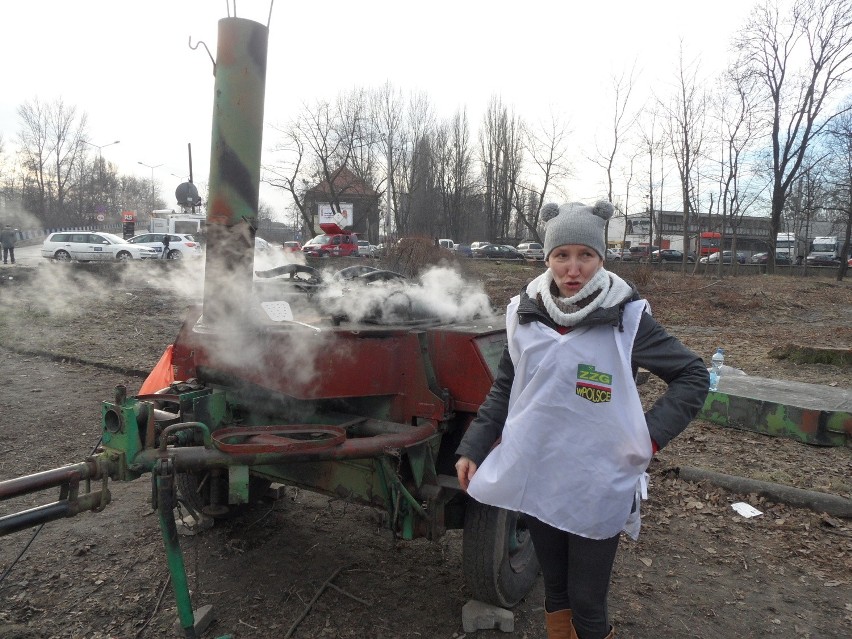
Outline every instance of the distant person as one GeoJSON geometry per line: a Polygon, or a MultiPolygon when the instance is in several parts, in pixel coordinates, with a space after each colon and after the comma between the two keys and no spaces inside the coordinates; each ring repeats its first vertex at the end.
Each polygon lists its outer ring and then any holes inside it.
{"type": "Polygon", "coordinates": [[[168,259],[169,250],[170,246],[170,238],[169,234],[164,234],[162,241],[163,246],[162,259],[168,259]]]}
{"type": "Polygon", "coordinates": [[[14,250],[16,242],[17,230],[13,229],[10,224],[6,224],[0,233],[0,244],[2,244],[3,260],[3,264],[7,264],[10,260],[11,264],[15,264],[14,250]]]}
{"type": "Polygon", "coordinates": [[[795,260],[795,265],[799,266],[803,264],[804,259],[802,255],[797,255],[796,259],[795,260]]]}
{"type": "Polygon", "coordinates": [[[523,513],[543,575],[547,639],[612,639],[614,632],[608,618],[606,601],[621,531],[636,539],[640,523],[640,501],[647,489],[647,467],[654,453],[685,429],[703,405],[708,391],[709,374],[702,360],[673,337],[651,316],[649,307],[632,284],[604,269],[605,227],[615,208],[605,201],[589,207],[579,203],[543,206],[540,219],[547,222],[544,245],[546,269],[510,301],[506,314],[507,340],[491,390],[459,443],[456,467],[459,484],[477,502],[523,513]],[[665,392],[645,412],[636,386],[635,373],[642,366],[668,384],[665,392]]]}

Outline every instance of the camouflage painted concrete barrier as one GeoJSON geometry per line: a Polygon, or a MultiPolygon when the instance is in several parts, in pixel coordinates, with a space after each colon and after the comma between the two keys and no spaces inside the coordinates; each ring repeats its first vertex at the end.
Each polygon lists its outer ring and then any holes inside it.
{"type": "Polygon", "coordinates": [[[821,385],[748,376],[732,376],[722,376],[718,390],[709,393],[699,417],[723,426],[759,432],[767,435],[788,437],[805,443],[824,446],[852,446],[852,391],[821,385]]]}

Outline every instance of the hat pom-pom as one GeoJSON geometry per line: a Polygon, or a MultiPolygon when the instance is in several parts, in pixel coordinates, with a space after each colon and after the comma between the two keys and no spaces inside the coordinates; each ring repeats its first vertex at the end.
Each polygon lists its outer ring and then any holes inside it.
{"type": "Polygon", "coordinates": [[[559,206],[556,204],[551,202],[544,205],[541,209],[540,214],[540,218],[543,222],[547,222],[555,217],[559,214],[559,206]]]}
{"type": "Polygon", "coordinates": [[[614,212],[614,206],[609,202],[605,200],[600,200],[593,206],[592,213],[597,216],[604,220],[609,220],[612,216],[614,212]]]}

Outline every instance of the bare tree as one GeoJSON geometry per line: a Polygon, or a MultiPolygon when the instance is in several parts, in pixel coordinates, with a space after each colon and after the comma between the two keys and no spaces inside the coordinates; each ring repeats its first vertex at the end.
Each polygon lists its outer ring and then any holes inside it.
{"type": "Polygon", "coordinates": [[[327,186],[330,203],[338,212],[341,200],[351,187],[346,180],[338,179],[344,170],[351,170],[363,145],[371,143],[364,137],[366,128],[362,121],[365,116],[365,103],[363,91],[356,91],[351,94],[341,96],[333,103],[320,99],[310,106],[304,105],[294,121],[283,128],[273,127],[284,135],[283,141],[276,146],[280,159],[277,163],[265,166],[265,181],[271,185],[289,192],[300,215],[306,231],[312,232],[313,213],[307,209],[306,194],[311,185],[321,182],[327,186]]]}
{"type": "Polygon", "coordinates": [[[434,218],[438,197],[435,186],[431,139],[434,133],[435,125],[434,109],[425,92],[418,92],[411,95],[407,107],[407,116],[404,121],[404,128],[401,134],[401,152],[397,164],[398,170],[394,177],[395,182],[404,196],[400,202],[397,222],[397,226],[401,233],[410,232],[432,236],[436,231],[436,222],[434,218]]]}
{"type": "Polygon", "coordinates": [[[613,103],[610,118],[607,145],[603,148],[596,143],[596,156],[589,159],[605,171],[607,199],[612,203],[613,197],[613,172],[620,145],[626,133],[634,124],[637,118],[638,113],[631,113],[628,109],[634,85],[635,66],[626,77],[623,72],[620,76],[611,78],[611,86],[613,103]]]}
{"type": "Polygon", "coordinates": [[[459,239],[466,236],[475,204],[474,191],[475,186],[472,174],[473,163],[472,152],[470,145],[470,130],[466,112],[461,109],[449,120],[440,124],[436,131],[434,148],[435,160],[436,184],[441,197],[442,223],[448,237],[459,239]]]}
{"type": "Polygon", "coordinates": [[[650,221],[649,236],[649,246],[653,244],[654,218],[654,195],[655,191],[654,172],[654,159],[662,155],[663,141],[660,134],[658,121],[659,117],[658,109],[660,105],[656,104],[651,110],[644,112],[649,121],[640,123],[640,145],[648,158],[648,170],[647,174],[648,184],[648,190],[646,195],[648,199],[647,209],[650,221]]]}
{"type": "MultiPolygon", "coordinates": [[[[551,109],[548,120],[539,122],[536,128],[526,127],[525,149],[535,169],[531,180],[536,186],[530,186],[531,200],[528,205],[526,215],[519,215],[519,219],[535,240],[541,243],[542,239],[539,230],[540,222],[539,213],[552,183],[570,176],[571,170],[566,158],[568,140],[570,131],[567,125],[555,111],[551,109]]],[[[519,212],[524,210],[518,205],[519,212]]]]}
{"type": "MultiPolygon", "coordinates": [[[[732,255],[736,255],[737,230],[747,210],[766,188],[766,184],[753,186],[754,172],[749,173],[745,164],[756,139],[756,110],[748,84],[734,66],[722,78],[714,101],[715,113],[719,126],[719,206],[723,232],[729,222],[733,232],[731,248],[732,255]]],[[[770,259],[774,260],[774,241],[770,241],[770,259]]],[[[721,275],[722,260],[719,265],[721,275]]]]}
{"type": "MultiPolygon", "coordinates": [[[[400,139],[404,106],[404,101],[400,91],[388,82],[372,94],[371,105],[371,112],[382,149],[385,154],[385,179],[384,184],[385,212],[385,234],[390,235],[392,224],[393,211],[398,210],[399,199],[393,178],[396,169],[397,159],[401,154],[400,139]]],[[[381,192],[381,182],[377,186],[377,192],[381,192]]]]}
{"type": "MultiPolygon", "coordinates": [[[[57,99],[51,107],[48,113],[48,120],[49,134],[51,138],[53,169],[52,173],[56,184],[56,207],[59,214],[67,215],[65,203],[69,186],[69,181],[76,166],[80,162],[84,152],[84,141],[86,136],[87,116],[83,114],[78,116],[76,107],[66,105],[63,100],[57,99]]],[[[78,217],[85,221],[91,221],[94,216],[92,211],[78,211],[78,217]]]]}
{"type": "MultiPolygon", "coordinates": [[[[75,216],[65,209],[70,177],[82,155],[87,119],[86,114],[78,115],[75,107],[68,107],[60,98],[47,105],[36,98],[19,106],[17,110],[21,125],[18,134],[22,158],[22,169],[27,175],[24,182],[30,187],[23,192],[24,204],[45,221],[59,221],[75,216]]],[[[78,218],[83,211],[77,211],[78,218]]]]}
{"type": "Polygon", "coordinates": [[[837,280],[841,282],[848,269],[848,258],[852,252],[852,194],[852,113],[846,112],[835,120],[828,131],[828,143],[830,152],[828,173],[831,178],[831,202],[828,207],[843,215],[845,230],[843,247],[841,253],[841,264],[837,274],[837,280]]]}
{"type": "Polygon", "coordinates": [[[300,221],[299,225],[306,233],[310,234],[313,220],[310,213],[307,209],[305,194],[309,187],[308,180],[306,176],[309,172],[307,168],[306,146],[298,120],[282,128],[272,124],[272,128],[282,134],[283,139],[275,145],[274,150],[280,159],[272,164],[264,165],[264,181],[272,186],[289,192],[300,221]]]}
{"type": "Polygon", "coordinates": [[[772,156],[771,237],[777,237],[786,200],[799,173],[808,148],[833,120],[852,109],[852,105],[834,108],[831,102],[834,95],[848,80],[852,71],[852,0],[793,0],[789,13],[782,14],[781,0],[767,0],[754,10],[746,24],[739,33],[735,43],[740,57],[736,64],[770,102],[771,112],[766,126],[771,130],[772,156]]]}
{"type": "Polygon", "coordinates": [[[684,254],[682,267],[685,271],[690,244],[690,225],[697,198],[698,165],[700,161],[705,134],[707,97],[703,89],[697,63],[685,63],[683,45],[681,46],[678,62],[676,92],[669,103],[661,105],[668,116],[665,122],[666,134],[678,171],[684,222],[683,233],[684,254]]]}
{"type": "Polygon", "coordinates": [[[25,206],[47,222],[50,218],[48,190],[49,192],[49,172],[48,165],[50,154],[47,107],[36,98],[19,106],[17,112],[21,122],[21,127],[17,133],[22,160],[22,169],[29,179],[24,179],[31,187],[22,193],[22,199],[25,206]]]}
{"type": "Polygon", "coordinates": [[[498,96],[493,96],[485,113],[480,131],[480,156],[485,170],[486,184],[486,230],[489,241],[505,238],[509,229],[517,193],[517,183],[519,179],[523,158],[523,124],[520,118],[510,111],[498,96]]]}

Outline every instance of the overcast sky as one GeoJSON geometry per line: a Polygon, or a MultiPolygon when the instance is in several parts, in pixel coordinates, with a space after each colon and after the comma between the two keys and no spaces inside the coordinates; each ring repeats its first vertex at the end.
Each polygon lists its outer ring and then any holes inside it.
{"type": "MultiPolygon", "coordinates": [[[[637,100],[652,86],[658,90],[672,83],[681,39],[690,58],[700,57],[702,70],[709,76],[725,65],[731,36],[742,23],[756,0],[716,0],[710,3],[669,0],[573,2],[539,1],[433,0],[429,3],[375,0],[276,1],[272,6],[266,85],[265,121],[284,125],[306,103],[358,87],[376,87],[388,81],[401,89],[426,91],[441,117],[448,117],[464,105],[475,128],[492,95],[498,95],[522,117],[534,122],[553,108],[565,115],[573,130],[572,158],[579,178],[572,186],[571,199],[593,199],[601,194],[602,171],[590,172],[584,157],[591,153],[596,135],[604,135],[612,109],[611,77],[637,67],[637,100]]],[[[229,15],[226,0],[64,0],[32,0],[3,4],[0,35],[3,72],[0,96],[0,132],[11,152],[18,129],[17,106],[36,97],[47,103],[59,98],[88,114],[90,140],[97,145],[121,142],[101,149],[105,159],[118,164],[120,171],[151,179],[151,165],[161,195],[174,207],[174,189],[188,174],[187,143],[192,144],[194,178],[200,186],[208,181],[214,79],[211,60],[203,48],[189,49],[188,40],[205,42],[215,57],[218,20],[229,15]]],[[[267,24],[271,0],[239,0],[236,15],[267,24]]],[[[280,212],[288,202],[282,196],[262,188],[261,200],[280,212]]],[[[264,162],[275,137],[267,129],[264,138],[264,162]]]]}

